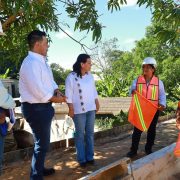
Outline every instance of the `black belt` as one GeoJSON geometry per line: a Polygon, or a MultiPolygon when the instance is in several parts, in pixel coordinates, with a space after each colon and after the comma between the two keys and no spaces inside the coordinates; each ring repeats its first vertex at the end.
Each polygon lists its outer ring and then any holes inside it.
{"type": "Polygon", "coordinates": [[[47,107],[52,105],[52,102],[44,103],[32,103],[24,102],[21,104],[32,106],[36,106],[47,107]]]}

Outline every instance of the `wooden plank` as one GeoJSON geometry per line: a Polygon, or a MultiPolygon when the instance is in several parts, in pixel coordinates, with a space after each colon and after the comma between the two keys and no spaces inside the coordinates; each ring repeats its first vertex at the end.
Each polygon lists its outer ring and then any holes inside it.
{"type": "Polygon", "coordinates": [[[128,172],[127,165],[130,161],[130,159],[128,158],[125,158],[121,159],[102,168],[92,173],[91,174],[81,178],[78,180],[110,180],[120,178],[126,175],[127,175],[128,172]]]}

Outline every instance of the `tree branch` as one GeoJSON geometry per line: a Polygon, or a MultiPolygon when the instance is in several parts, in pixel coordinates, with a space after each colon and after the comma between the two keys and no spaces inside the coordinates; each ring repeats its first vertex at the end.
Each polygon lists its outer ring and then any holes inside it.
{"type": "Polygon", "coordinates": [[[61,30],[63,32],[74,41],[80,45],[83,50],[87,53],[86,49],[92,50],[94,50],[90,48],[84,44],[80,42],[82,39],[79,41],[74,38],[70,35],[64,30],[60,27],[59,27],[61,30]]]}
{"type": "Polygon", "coordinates": [[[10,25],[14,22],[15,22],[17,17],[20,16],[22,17],[23,15],[23,10],[19,10],[19,12],[15,15],[10,16],[2,25],[3,30],[6,31],[7,31],[10,25]]]}

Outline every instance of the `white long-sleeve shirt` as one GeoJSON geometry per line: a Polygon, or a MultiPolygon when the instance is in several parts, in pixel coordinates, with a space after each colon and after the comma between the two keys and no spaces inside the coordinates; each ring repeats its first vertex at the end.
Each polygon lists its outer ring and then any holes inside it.
{"type": "Polygon", "coordinates": [[[21,102],[36,103],[47,103],[49,99],[53,96],[54,92],[54,90],[58,88],[57,84],[55,83],[52,72],[49,66],[46,62],[46,57],[43,56],[39,54],[29,51],[28,55],[24,60],[21,66],[20,71],[19,85],[20,99],[21,102]]]}
{"type": "Polygon", "coordinates": [[[96,92],[95,82],[93,77],[91,73],[85,74],[85,75],[81,77],[83,78],[77,77],[77,74],[73,72],[72,72],[67,76],[65,84],[66,88],[65,87],[65,92],[67,99],[67,103],[72,103],[74,108],[74,114],[79,114],[94,110],[96,110],[96,106],[95,101],[98,97],[97,90],[96,92]]]}

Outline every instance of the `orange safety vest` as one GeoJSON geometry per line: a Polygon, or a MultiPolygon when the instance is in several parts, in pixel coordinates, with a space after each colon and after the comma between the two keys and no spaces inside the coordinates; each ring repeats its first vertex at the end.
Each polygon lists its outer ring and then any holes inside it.
{"type": "Polygon", "coordinates": [[[143,75],[142,75],[138,77],[136,85],[136,90],[143,96],[157,106],[158,106],[159,94],[159,81],[158,77],[154,76],[152,78],[148,85],[146,83],[145,79],[143,75]]]}
{"type": "Polygon", "coordinates": [[[174,151],[174,155],[178,157],[180,157],[180,134],[179,132],[178,137],[174,151]]]}

